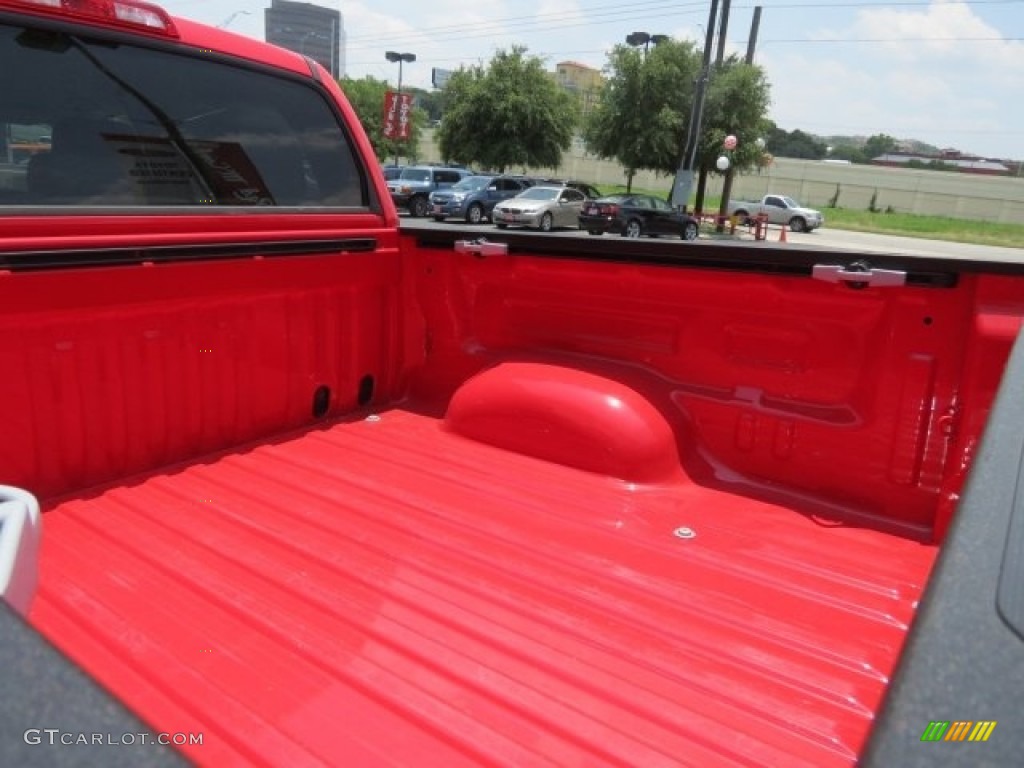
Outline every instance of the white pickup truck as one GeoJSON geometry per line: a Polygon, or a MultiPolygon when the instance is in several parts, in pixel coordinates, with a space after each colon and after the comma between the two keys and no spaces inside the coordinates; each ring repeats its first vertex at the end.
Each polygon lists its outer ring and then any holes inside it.
{"type": "Polygon", "coordinates": [[[744,223],[759,214],[766,215],[769,223],[788,225],[793,232],[810,231],[824,225],[824,217],[819,211],[801,206],[798,202],[789,197],[780,195],[766,195],[761,202],[741,201],[730,201],[727,208],[728,216],[735,216],[739,222],[744,223]]]}

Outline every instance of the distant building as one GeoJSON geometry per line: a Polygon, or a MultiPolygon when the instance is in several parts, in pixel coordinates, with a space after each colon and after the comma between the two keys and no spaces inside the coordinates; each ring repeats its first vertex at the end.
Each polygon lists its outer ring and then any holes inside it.
{"type": "Polygon", "coordinates": [[[1001,161],[969,156],[965,156],[954,150],[943,150],[941,154],[929,155],[896,152],[884,154],[872,159],[871,164],[893,167],[924,167],[931,166],[945,170],[984,175],[1011,175],[1011,169],[1001,161]]]}
{"type": "Polygon", "coordinates": [[[345,35],[341,11],[309,3],[286,0],[272,0],[272,5],[265,10],[265,26],[267,42],[283,47],[314,59],[323,66],[337,79],[345,75],[344,57],[345,35]]]}
{"type": "Polygon", "coordinates": [[[446,86],[452,75],[452,70],[440,68],[432,68],[432,85],[438,89],[442,89],[446,86]]]}
{"type": "Polygon", "coordinates": [[[579,101],[583,115],[587,115],[596,103],[604,81],[600,71],[580,63],[571,61],[557,63],[554,78],[557,84],[577,97],[579,101]]]}

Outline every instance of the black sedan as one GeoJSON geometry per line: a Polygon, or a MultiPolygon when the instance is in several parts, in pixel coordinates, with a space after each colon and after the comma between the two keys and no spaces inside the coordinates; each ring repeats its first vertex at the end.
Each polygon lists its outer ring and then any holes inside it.
{"type": "Polygon", "coordinates": [[[600,235],[606,232],[616,232],[626,237],[654,236],[663,235],[678,236],[685,240],[694,240],[698,237],[699,225],[696,219],[671,207],[667,202],[653,196],[641,194],[615,194],[585,203],[579,218],[579,227],[594,235],[600,235]]]}

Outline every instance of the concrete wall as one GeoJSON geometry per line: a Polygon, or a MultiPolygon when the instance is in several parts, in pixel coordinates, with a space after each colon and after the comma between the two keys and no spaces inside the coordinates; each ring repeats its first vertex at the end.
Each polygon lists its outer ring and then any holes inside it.
{"type": "MultiPolygon", "coordinates": [[[[897,212],[935,215],[1010,223],[1024,224],[1024,178],[992,176],[876,166],[842,164],[777,158],[771,166],[760,173],[755,172],[736,176],[732,198],[758,199],[768,192],[788,195],[811,207],[824,208],[839,188],[838,208],[867,210],[873,194],[877,191],[876,206],[883,210],[890,206],[897,212]]],[[[597,184],[626,184],[626,177],[620,165],[586,155],[581,142],[577,141],[564,155],[562,164],[556,169],[513,169],[519,171],[580,179],[597,184]]],[[[672,178],[641,171],[634,179],[634,186],[668,194],[672,184],[672,178]]],[[[439,154],[430,131],[421,144],[421,157],[424,161],[439,159],[439,154]]],[[[707,194],[718,197],[721,193],[722,178],[713,174],[709,179],[707,194]]]]}
{"type": "MultiPolygon", "coordinates": [[[[1024,224],[1024,178],[988,176],[961,173],[860,165],[847,165],[798,160],[778,159],[761,174],[754,173],[738,176],[734,183],[734,197],[759,198],[770,191],[787,194],[812,207],[823,208],[839,189],[838,207],[866,210],[877,190],[876,206],[883,210],[891,206],[895,211],[1011,223],[1024,224]]],[[[717,195],[721,189],[721,179],[708,186],[717,195]]]]}

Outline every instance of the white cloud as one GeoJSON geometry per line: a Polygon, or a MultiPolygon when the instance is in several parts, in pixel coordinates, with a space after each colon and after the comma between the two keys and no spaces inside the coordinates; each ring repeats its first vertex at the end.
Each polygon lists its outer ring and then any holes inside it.
{"type": "Polygon", "coordinates": [[[942,75],[911,70],[897,70],[890,73],[884,84],[885,88],[900,98],[909,106],[918,105],[926,108],[931,105],[948,102],[954,95],[951,91],[949,82],[942,75]]]}
{"type": "MultiPolygon", "coordinates": [[[[797,7],[791,0],[758,0],[764,8],[756,60],[765,67],[773,91],[772,118],[788,131],[796,128],[817,133],[883,133],[1005,157],[1024,156],[1024,43],[1006,37],[1019,36],[1024,22],[1024,6],[1018,3],[976,3],[936,1],[926,5],[894,4],[885,6],[816,3],[813,9],[797,7]]],[[[521,44],[550,63],[570,59],[601,69],[606,63],[605,53],[632,31],[645,30],[703,43],[707,3],[628,3],[616,6],[611,0],[396,0],[384,5],[371,0],[340,0],[348,39],[347,66],[349,74],[395,80],[398,67],[383,60],[387,49],[416,52],[417,62],[404,68],[404,83],[429,88],[432,67],[455,69],[463,63],[486,63],[496,49],[521,44]]],[[[156,0],[174,13],[219,25],[243,7],[249,14],[234,16],[229,29],[262,40],[264,10],[271,0],[156,0]]],[[[752,6],[734,2],[727,50],[743,54],[752,6]]],[[[335,6],[339,0],[313,0],[318,4],[335,6]]]]}
{"type": "Polygon", "coordinates": [[[871,8],[859,10],[852,25],[844,30],[820,29],[812,33],[813,39],[838,41],[818,44],[812,55],[778,55],[769,48],[763,59],[773,85],[774,119],[786,130],[798,128],[821,134],[870,134],[883,132],[902,138],[914,138],[967,151],[984,151],[985,146],[1000,145],[1004,156],[1010,155],[1014,136],[1023,143],[1024,45],[1006,38],[964,2],[934,2],[927,7],[871,8]]]}
{"type": "Polygon", "coordinates": [[[577,0],[540,0],[535,9],[535,19],[541,24],[557,21],[559,24],[566,23],[586,22],[586,16],[577,0]]]}
{"type": "Polygon", "coordinates": [[[886,43],[884,49],[894,56],[911,62],[938,56],[972,59],[987,46],[974,42],[959,42],[967,38],[999,38],[999,33],[973,14],[969,6],[962,2],[936,2],[923,11],[890,8],[868,9],[859,11],[855,34],[870,38],[891,39],[895,42],[886,43]]]}

